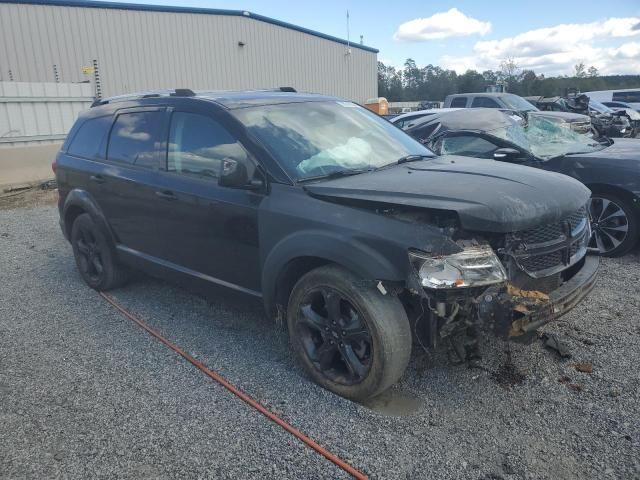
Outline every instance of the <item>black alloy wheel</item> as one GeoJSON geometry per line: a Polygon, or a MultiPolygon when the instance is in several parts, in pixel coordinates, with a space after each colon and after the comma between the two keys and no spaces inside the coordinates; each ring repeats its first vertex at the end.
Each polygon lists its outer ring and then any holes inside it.
{"type": "Polygon", "coordinates": [[[405,370],[411,353],[412,341],[411,330],[405,309],[398,296],[389,292],[382,293],[373,282],[366,282],[341,266],[329,264],[310,271],[300,278],[291,291],[287,309],[287,323],[291,345],[309,377],[321,386],[343,397],[358,401],[363,401],[379,394],[399,380],[405,370]]]}
{"type": "Polygon", "coordinates": [[[74,220],[71,231],[71,244],[78,269],[85,282],[92,288],[99,290],[109,290],[122,284],[127,280],[128,274],[127,270],[117,262],[114,251],[111,247],[104,232],[98,227],[89,214],[83,213],[74,220]]]}
{"type": "Polygon", "coordinates": [[[94,233],[84,225],[79,228],[75,239],[78,256],[78,267],[82,275],[90,279],[92,283],[99,283],[104,272],[103,259],[103,253],[94,233]]]}
{"type": "Polygon", "coordinates": [[[629,251],[637,243],[638,235],[638,220],[632,207],[621,199],[613,195],[596,193],[590,198],[589,211],[591,221],[592,235],[590,246],[598,249],[603,256],[615,257],[623,255],[629,251]]]}
{"type": "Polygon", "coordinates": [[[324,286],[309,291],[300,305],[298,321],[296,325],[305,353],[319,372],[332,381],[344,385],[354,385],[365,379],[371,367],[372,351],[371,336],[362,316],[350,301],[334,288],[324,286]]]}

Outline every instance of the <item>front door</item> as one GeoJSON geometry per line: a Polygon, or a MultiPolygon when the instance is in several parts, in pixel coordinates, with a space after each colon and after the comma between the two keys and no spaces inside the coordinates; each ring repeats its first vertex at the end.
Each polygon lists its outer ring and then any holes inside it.
{"type": "Polygon", "coordinates": [[[160,237],[161,247],[154,255],[194,273],[202,274],[221,284],[229,284],[254,291],[260,291],[258,235],[258,208],[264,197],[262,193],[219,186],[218,181],[223,159],[230,158],[245,164],[250,175],[257,168],[254,159],[225,126],[219,116],[205,110],[177,108],[171,112],[163,186],[156,193],[161,204],[156,227],[160,237]]]}

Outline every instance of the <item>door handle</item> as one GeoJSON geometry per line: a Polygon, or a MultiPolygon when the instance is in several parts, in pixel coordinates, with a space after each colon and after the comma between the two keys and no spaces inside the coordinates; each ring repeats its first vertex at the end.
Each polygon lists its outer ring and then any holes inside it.
{"type": "Polygon", "coordinates": [[[105,182],[105,178],[101,175],[92,175],[88,178],[90,178],[90,180],[96,183],[101,184],[105,182]]]}
{"type": "Polygon", "coordinates": [[[166,191],[156,191],[155,194],[159,197],[168,200],[176,200],[177,196],[171,191],[164,190],[166,191]]]}

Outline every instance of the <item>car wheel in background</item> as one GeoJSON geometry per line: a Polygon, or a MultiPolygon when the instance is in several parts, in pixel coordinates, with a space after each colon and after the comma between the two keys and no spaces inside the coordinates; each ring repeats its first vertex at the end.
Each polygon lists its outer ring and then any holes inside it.
{"type": "Polygon", "coordinates": [[[118,264],[104,234],[92,219],[90,215],[85,213],[78,216],[72,225],[71,240],[74,255],[78,269],[85,282],[92,288],[100,291],[112,289],[124,283],[127,276],[123,267],[118,264]]]}
{"type": "Polygon", "coordinates": [[[329,265],[315,269],[303,276],[294,287],[289,300],[287,317],[290,340],[305,369],[312,379],[325,388],[346,398],[361,401],[379,394],[397,381],[405,370],[410,357],[412,341],[410,327],[405,310],[397,297],[388,293],[384,295],[374,286],[363,282],[348,271],[338,266],[329,265]]]}
{"type": "Polygon", "coordinates": [[[601,256],[616,257],[624,255],[637,244],[639,234],[638,217],[637,213],[631,204],[617,196],[607,193],[594,193],[590,201],[590,213],[592,228],[591,246],[599,249],[601,256]]]}

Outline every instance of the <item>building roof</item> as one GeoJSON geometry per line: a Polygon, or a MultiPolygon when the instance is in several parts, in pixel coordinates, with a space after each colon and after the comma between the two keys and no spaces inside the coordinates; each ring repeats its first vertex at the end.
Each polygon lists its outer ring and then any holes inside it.
{"type": "Polygon", "coordinates": [[[225,16],[236,16],[243,17],[271,24],[300,32],[352,47],[375,53],[380,52],[377,49],[357,43],[352,42],[316,31],[268,17],[242,10],[231,10],[207,8],[173,6],[138,4],[132,3],[110,2],[87,0],[0,0],[0,3],[40,5],[70,7],[127,10],[175,13],[184,13],[225,16]]]}

